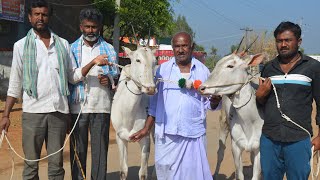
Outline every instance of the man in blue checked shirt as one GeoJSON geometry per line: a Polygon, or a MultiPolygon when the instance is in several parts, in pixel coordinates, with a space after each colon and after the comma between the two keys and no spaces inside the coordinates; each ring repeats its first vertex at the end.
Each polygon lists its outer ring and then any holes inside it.
{"type": "Polygon", "coordinates": [[[81,179],[86,179],[86,164],[88,144],[88,132],[90,128],[92,157],[91,178],[88,179],[97,180],[106,179],[107,157],[109,138],[110,115],[112,96],[111,90],[108,86],[108,80],[107,76],[114,77],[118,75],[118,69],[114,66],[94,66],[98,60],[105,59],[112,63],[116,62],[116,53],[112,45],[108,44],[100,35],[100,31],[102,27],[102,15],[97,9],[88,8],[81,10],[79,18],[80,20],[80,29],[83,35],[71,45],[71,49],[76,65],[76,72],[81,73],[83,77],[82,81],[74,85],[70,85],[71,94],[69,99],[70,109],[72,116],[72,124],[74,124],[82,107],[81,115],[71,138],[70,145],[70,157],[72,176],[72,180],[81,179]],[[79,160],[75,157],[78,156],[79,160]]]}

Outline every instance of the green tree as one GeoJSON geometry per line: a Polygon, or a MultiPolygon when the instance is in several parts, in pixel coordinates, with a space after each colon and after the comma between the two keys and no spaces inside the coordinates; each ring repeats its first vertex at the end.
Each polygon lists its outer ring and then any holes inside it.
{"type": "Polygon", "coordinates": [[[210,49],[210,50],[209,54],[215,58],[216,54],[217,56],[217,50],[218,52],[217,47],[216,49],[213,45],[210,49]]]}
{"type": "Polygon", "coordinates": [[[160,37],[171,37],[175,34],[182,31],[186,32],[192,35],[193,39],[195,36],[195,34],[192,29],[189,25],[185,17],[186,16],[178,15],[178,17],[174,19],[172,24],[168,29],[167,27],[166,31],[161,32],[160,37]]]}
{"type": "Polygon", "coordinates": [[[134,27],[136,35],[140,38],[140,37],[144,38],[148,36],[150,30],[150,35],[158,36],[161,32],[171,28],[173,24],[173,18],[172,16],[173,12],[170,5],[169,1],[165,0],[121,0],[120,17],[120,25],[121,31],[123,35],[128,36],[133,35],[131,25],[134,27]]]}
{"type": "Polygon", "coordinates": [[[303,55],[305,51],[304,48],[300,47],[299,50],[303,55]]]}
{"type": "Polygon", "coordinates": [[[207,57],[205,62],[205,66],[210,70],[210,73],[214,68],[217,62],[217,60],[216,60],[211,56],[209,57],[207,57]]]}
{"type": "Polygon", "coordinates": [[[194,37],[195,37],[195,34],[192,29],[189,25],[185,17],[185,16],[178,15],[177,19],[174,21],[173,30],[173,34],[177,33],[178,32],[184,31],[190,34],[194,37]]]}
{"type": "Polygon", "coordinates": [[[205,48],[201,45],[195,44],[194,52],[195,51],[205,51],[205,48]]]}
{"type": "Polygon", "coordinates": [[[231,54],[232,53],[237,49],[239,45],[231,45],[230,50],[231,50],[231,54]]]}
{"type": "Polygon", "coordinates": [[[207,66],[210,71],[212,71],[214,68],[216,64],[221,58],[221,56],[217,55],[218,49],[213,46],[211,46],[210,50],[209,55],[206,59],[205,65],[207,66]]]}
{"type": "MultiPolygon", "coordinates": [[[[120,14],[120,21],[119,25],[121,29],[121,36],[134,37],[131,26],[133,26],[136,34],[137,38],[144,38],[148,36],[150,30],[150,35],[159,36],[162,32],[171,30],[173,26],[173,11],[170,4],[169,0],[121,0],[121,4],[118,10],[120,14]]],[[[105,18],[103,23],[108,27],[112,27],[115,14],[116,10],[115,4],[115,0],[108,0],[102,3],[97,3],[96,6],[103,14],[105,18]]],[[[94,2],[98,2],[101,0],[94,0],[94,2]]]]}

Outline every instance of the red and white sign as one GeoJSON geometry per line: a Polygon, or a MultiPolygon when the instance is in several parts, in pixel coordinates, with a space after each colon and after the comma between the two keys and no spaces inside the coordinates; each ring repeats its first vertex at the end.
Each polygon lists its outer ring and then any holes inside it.
{"type": "MultiPolygon", "coordinates": [[[[157,56],[158,64],[161,64],[169,60],[173,57],[174,57],[174,54],[172,50],[157,50],[155,54],[156,58],[157,56]]],[[[205,61],[206,56],[206,52],[200,51],[194,51],[193,54],[194,57],[204,63],[205,61]]],[[[128,57],[124,52],[120,52],[119,55],[119,57],[125,58],[129,58],[128,57]]]]}
{"type": "Polygon", "coordinates": [[[25,0],[0,0],[0,19],[4,19],[6,20],[13,21],[24,22],[25,8],[25,0]]]}

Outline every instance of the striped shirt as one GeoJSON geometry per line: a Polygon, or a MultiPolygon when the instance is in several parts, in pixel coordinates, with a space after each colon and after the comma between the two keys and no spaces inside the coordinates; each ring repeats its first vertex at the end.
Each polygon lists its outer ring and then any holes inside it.
{"type": "MultiPolygon", "coordinates": [[[[312,134],[311,118],[313,98],[318,105],[317,108],[316,123],[320,125],[320,97],[320,63],[316,60],[302,54],[302,57],[286,75],[281,69],[278,57],[266,64],[261,73],[261,77],[269,77],[276,88],[281,108],[284,113],[294,121],[306,129],[312,134]]],[[[308,134],[303,130],[282,118],[278,109],[274,92],[272,89],[264,106],[265,119],[262,131],[268,137],[275,141],[286,142],[295,142],[307,138],[308,134]]]]}

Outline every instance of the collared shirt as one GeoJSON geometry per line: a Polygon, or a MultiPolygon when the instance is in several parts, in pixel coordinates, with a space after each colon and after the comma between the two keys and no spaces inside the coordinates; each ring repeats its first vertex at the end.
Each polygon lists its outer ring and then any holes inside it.
{"type": "MultiPolygon", "coordinates": [[[[85,80],[85,85],[87,93],[87,98],[86,102],[83,106],[82,113],[110,113],[111,109],[111,104],[112,98],[110,89],[106,86],[101,85],[98,78],[97,78],[99,74],[103,74],[102,68],[98,66],[94,66],[89,72],[85,80]]],[[[81,74],[82,68],[85,66],[95,58],[100,55],[100,49],[101,43],[96,43],[91,47],[82,41],[81,59],[81,63],[80,68],[77,68],[76,71],[77,74],[81,74]]],[[[75,114],[80,112],[82,102],[78,103],[70,103],[70,111],[75,114]]],[[[76,66],[73,67],[76,68],[76,66]]]]}
{"type": "MultiPolygon", "coordinates": [[[[165,63],[161,64],[157,71],[156,79],[161,78],[165,81],[164,82],[160,82],[157,87],[159,92],[150,98],[149,115],[155,117],[155,132],[156,136],[163,137],[163,134],[179,135],[185,137],[197,138],[206,133],[206,110],[210,108],[210,103],[206,97],[201,96],[197,90],[193,89],[180,88],[177,83],[170,83],[173,82],[177,82],[182,76],[179,67],[175,62],[175,58],[172,58],[171,60],[165,63]]],[[[192,81],[196,80],[200,80],[203,82],[207,79],[210,73],[207,67],[202,64],[201,62],[194,58],[193,58],[191,63],[190,76],[188,79],[192,81]]]]}
{"type": "MultiPolygon", "coordinates": [[[[23,57],[24,45],[26,40],[26,36],[14,44],[12,64],[8,90],[7,95],[13,97],[18,98],[22,95],[23,99],[23,112],[34,113],[44,113],[53,112],[57,111],[63,113],[69,113],[68,100],[67,96],[63,96],[60,92],[59,73],[59,65],[56,52],[55,45],[52,34],[51,35],[49,47],[47,48],[41,39],[33,32],[35,37],[36,47],[36,62],[39,70],[38,74],[37,87],[38,95],[37,99],[30,97],[24,92],[22,93],[23,75],[23,57]]],[[[72,68],[72,62],[69,58],[73,58],[71,54],[68,53],[67,60],[65,61],[69,62],[68,67],[68,81],[73,82],[79,81],[81,77],[77,76],[74,72],[72,68]]],[[[59,37],[64,46],[69,53],[70,51],[69,43],[64,39],[59,37]]]]}
{"type": "MultiPolygon", "coordinates": [[[[311,118],[313,98],[317,104],[316,124],[320,125],[320,114],[319,116],[320,109],[319,105],[320,101],[320,63],[314,59],[304,55],[302,57],[286,75],[281,69],[278,57],[266,64],[261,74],[262,77],[270,77],[276,88],[281,108],[284,114],[285,114],[294,121],[306,129],[312,134],[311,118]]],[[[262,132],[273,140],[283,142],[295,142],[304,139],[309,136],[306,132],[292,123],[287,121],[281,117],[279,110],[278,111],[275,94],[272,89],[264,106],[264,113],[265,115],[263,128],[262,132]]]]}

